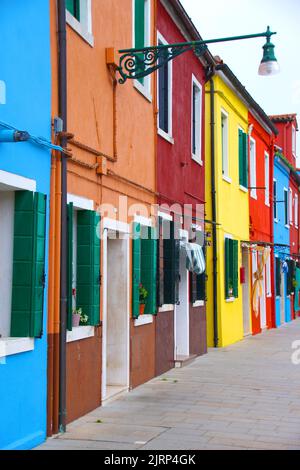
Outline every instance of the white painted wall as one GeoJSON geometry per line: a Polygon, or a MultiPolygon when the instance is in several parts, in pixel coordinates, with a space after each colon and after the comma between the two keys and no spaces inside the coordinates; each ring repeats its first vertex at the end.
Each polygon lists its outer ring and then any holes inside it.
{"type": "Polygon", "coordinates": [[[12,290],[13,262],[13,243],[14,221],[14,191],[0,191],[0,234],[1,239],[0,252],[0,302],[1,306],[0,319],[0,334],[2,338],[9,337],[10,335],[11,312],[12,290]]]}

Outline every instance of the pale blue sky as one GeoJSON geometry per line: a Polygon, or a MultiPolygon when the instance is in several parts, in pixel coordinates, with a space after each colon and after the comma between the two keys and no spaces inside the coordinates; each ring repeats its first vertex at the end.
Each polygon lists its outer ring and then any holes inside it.
{"type": "MultiPolygon", "coordinates": [[[[281,69],[280,74],[270,77],[262,77],[257,74],[259,64],[262,57],[262,47],[265,42],[265,38],[260,38],[235,42],[210,45],[210,50],[213,55],[219,55],[229,66],[243,84],[267,114],[273,114],[298,113],[298,124],[300,124],[300,0],[180,0],[203,38],[206,39],[263,32],[269,24],[272,30],[278,33],[271,38],[275,46],[275,53],[281,69]]],[[[300,157],[300,132],[298,132],[297,151],[298,157],[300,157]]]]}

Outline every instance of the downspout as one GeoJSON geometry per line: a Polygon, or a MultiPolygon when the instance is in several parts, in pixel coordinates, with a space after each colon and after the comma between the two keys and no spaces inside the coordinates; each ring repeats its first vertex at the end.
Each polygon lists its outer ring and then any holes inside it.
{"type": "Polygon", "coordinates": [[[215,90],[214,81],[212,77],[210,80],[210,115],[211,147],[211,185],[212,207],[212,219],[213,223],[212,227],[213,239],[213,314],[214,336],[214,347],[218,347],[218,296],[217,273],[217,228],[216,221],[217,217],[216,204],[215,163],[215,90]]]}
{"type": "MultiPolygon", "coordinates": [[[[273,187],[274,171],[274,145],[275,143],[273,137],[271,140],[271,148],[270,157],[271,161],[270,168],[271,168],[270,175],[270,225],[271,243],[275,244],[274,243],[274,202],[275,204],[274,197],[273,187]]],[[[274,328],[276,327],[276,298],[275,275],[275,247],[273,247],[273,254],[271,258],[271,279],[273,280],[272,287],[272,293],[273,291],[272,300],[272,313],[273,311],[271,327],[274,328]]]]}
{"type": "MultiPolygon", "coordinates": [[[[65,154],[61,154],[61,245],[60,268],[60,335],[59,340],[60,344],[59,363],[59,432],[65,432],[66,428],[66,337],[67,315],[67,216],[67,158],[65,154]]],[[[59,113],[63,123],[63,132],[61,136],[61,147],[67,147],[67,139],[65,134],[67,129],[67,79],[66,50],[66,9],[65,0],[57,0],[58,26],[58,32],[59,60],[58,66],[59,94],[59,113]]]]}

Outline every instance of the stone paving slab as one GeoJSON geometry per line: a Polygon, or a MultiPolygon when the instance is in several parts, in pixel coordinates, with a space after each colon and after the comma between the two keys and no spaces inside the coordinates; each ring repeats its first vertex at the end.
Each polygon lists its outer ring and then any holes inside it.
{"type": "Polygon", "coordinates": [[[291,359],[293,341],[300,340],[300,320],[296,320],[276,330],[267,331],[260,335],[248,337],[242,342],[217,350],[211,348],[206,356],[198,358],[186,367],[174,369],[124,395],[69,425],[66,433],[51,439],[37,449],[83,449],[128,450],[141,449],[145,450],[258,449],[300,449],[300,366],[293,365],[291,359]]]}

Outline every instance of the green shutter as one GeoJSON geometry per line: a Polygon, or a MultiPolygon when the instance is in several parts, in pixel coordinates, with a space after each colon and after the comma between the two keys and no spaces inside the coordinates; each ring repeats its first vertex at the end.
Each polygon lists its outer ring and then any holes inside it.
{"type": "Polygon", "coordinates": [[[148,296],[146,301],[145,310],[145,314],[157,314],[156,297],[156,288],[157,256],[157,242],[156,229],[149,227],[141,226],[142,233],[141,246],[141,282],[148,292],[148,296]]]}
{"type": "Polygon", "coordinates": [[[244,133],[243,134],[243,146],[244,162],[243,171],[244,169],[243,180],[243,186],[246,188],[248,188],[248,134],[244,133]]]}
{"type": "Polygon", "coordinates": [[[229,238],[225,238],[225,299],[229,298],[229,294],[230,276],[230,240],[229,238]]]}
{"type": "Polygon", "coordinates": [[[67,281],[68,285],[68,298],[67,319],[67,328],[70,332],[72,329],[72,321],[73,299],[73,294],[72,296],[73,288],[73,203],[69,203],[67,208],[68,226],[68,267],[67,265],[68,271],[68,277],[67,281]]]}
{"type": "Polygon", "coordinates": [[[243,136],[243,132],[240,128],[239,130],[239,184],[243,186],[244,186],[244,155],[243,136]]]}
{"type": "MultiPolygon", "coordinates": [[[[140,49],[145,48],[145,0],[135,0],[135,48],[140,49]]],[[[137,59],[141,61],[139,70],[141,73],[144,69],[144,54],[140,54],[137,59]]],[[[139,81],[143,84],[144,83],[144,79],[140,77],[139,81]]]]}
{"type": "Polygon", "coordinates": [[[233,282],[233,296],[238,299],[238,283],[239,279],[238,268],[239,263],[238,262],[238,249],[239,245],[237,240],[232,240],[233,253],[232,264],[233,276],[232,274],[233,282]]]}
{"type": "Polygon", "coordinates": [[[46,219],[46,196],[42,194],[25,191],[16,191],[15,197],[14,234],[13,269],[12,294],[11,337],[42,337],[45,273],[44,269],[45,259],[45,241],[46,219]]]}
{"type": "Polygon", "coordinates": [[[132,314],[133,318],[139,318],[139,307],[140,303],[139,296],[139,286],[141,282],[141,225],[138,223],[133,223],[133,229],[132,252],[132,314]]]}
{"type": "Polygon", "coordinates": [[[80,0],[66,0],[66,8],[79,22],[80,20],[80,0]]]}
{"type": "Polygon", "coordinates": [[[100,216],[94,211],[83,210],[77,212],[77,269],[76,308],[82,308],[82,313],[88,316],[88,324],[96,326],[100,324],[100,239],[98,233],[98,225],[100,221],[100,216]]]}
{"type": "Polygon", "coordinates": [[[287,285],[287,295],[292,295],[290,294],[294,293],[294,284],[295,268],[295,264],[293,260],[288,260],[288,266],[287,285]]]}

